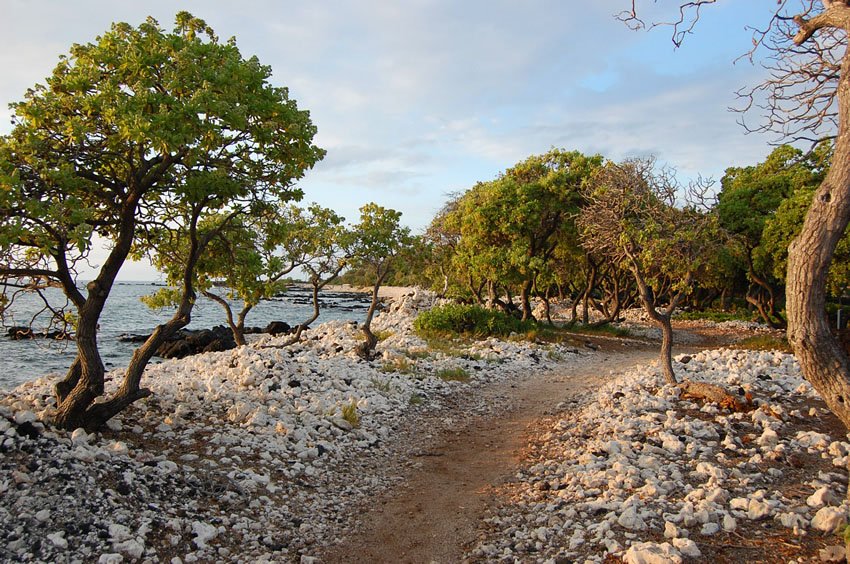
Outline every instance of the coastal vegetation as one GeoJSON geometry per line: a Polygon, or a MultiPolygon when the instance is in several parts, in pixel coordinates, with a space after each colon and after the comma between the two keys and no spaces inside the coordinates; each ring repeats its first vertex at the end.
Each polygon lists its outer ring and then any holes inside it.
{"type": "Polygon", "coordinates": [[[180,11],[173,32],[167,32],[152,18],[137,27],[118,23],[92,43],[72,46],[70,55],[62,58],[44,85],[36,85],[14,109],[14,129],[0,140],[2,235],[0,239],[4,285],[35,290],[51,285],[61,287],[75,311],[77,358],[63,381],[57,383],[55,423],[63,428],[97,428],[128,405],[151,394],[141,383],[143,369],[164,339],[189,323],[197,292],[195,271],[199,261],[217,234],[277,203],[301,198],[293,183],[325,155],[312,141],[316,131],[307,111],[300,110],[285,88],[270,85],[271,70],[254,58],[244,58],[233,40],[221,42],[206,22],[180,11]],[[168,260],[167,276],[175,286],[180,304],[170,321],[158,326],[132,357],[119,390],[104,400],[104,369],[97,343],[98,321],[116,277],[127,258],[148,256],[161,266],[168,260]],[[77,287],[76,272],[91,254],[96,235],[109,241],[109,254],[83,292],[77,287]],[[177,238],[188,238],[188,245],[175,244],[177,238]]]}
{"type": "MultiPolygon", "coordinates": [[[[790,242],[800,233],[813,192],[830,169],[836,145],[825,140],[808,153],[789,146],[777,147],[763,163],[728,169],[713,197],[709,180],[682,187],[671,170],[658,167],[651,157],[620,162],[558,148],[524,159],[497,176],[451,196],[420,237],[401,224],[401,213],[373,203],[363,206],[359,223],[350,225],[334,211],[314,204],[302,208],[296,181],[325,154],[311,142],[316,130],[284,89],[268,85],[270,69],[242,58],[232,41],[223,45],[203,21],[181,12],[170,35],[151,20],[136,29],[119,23],[96,44],[74,48],[45,86],[36,88],[16,107],[16,128],[1,143],[5,190],[2,208],[10,220],[4,224],[6,305],[20,292],[61,285],[74,312],[55,307],[52,324],[74,323],[78,358],[57,388],[57,425],[95,429],[128,404],[148,394],[141,385],[142,371],[161,343],[189,322],[197,294],[219,303],[237,346],[245,344],[245,319],[258,302],[279,293],[283,278],[300,272],[312,288],[313,314],[296,325],[287,345],[297,342],[319,315],[319,292],[332,281],[356,282],[371,288],[370,306],[360,327],[365,339],[356,352],[369,360],[378,340],[370,328],[384,283],[427,286],[458,302],[424,313],[416,328],[424,335],[506,336],[512,333],[546,337],[552,299],[571,304],[570,326],[585,331],[617,321],[624,310],[639,305],[662,330],[661,359],[668,382],[676,381],[672,365],[673,313],[756,316],[773,327],[786,326],[784,291],[790,242]],[[132,358],[119,393],[103,402],[103,370],[96,342],[96,323],[115,277],[127,257],[147,257],[166,276],[167,286],[145,300],[151,307],[173,307],[173,318],[156,329],[132,358]],[[191,99],[184,91],[198,79],[191,69],[173,77],[170,91],[144,68],[116,71],[113,89],[91,83],[92,67],[119,48],[138,44],[159,64],[176,57],[216,56],[234,63],[209,95],[191,99]],[[75,266],[88,258],[96,235],[113,240],[110,256],[85,294],[76,287],[75,266]],[[166,132],[168,121],[183,112],[198,116],[176,131],[166,132]],[[95,119],[107,104],[116,104],[124,112],[95,119]],[[235,93],[232,84],[247,80],[255,90],[235,93]],[[118,156],[94,158],[107,146],[118,156]],[[285,139],[274,133],[283,127],[296,137],[285,139]],[[237,99],[240,111],[223,108],[237,99]],[[82,120],[83,108],[94,117],[82,120]]],[[[831,297],[841,299],[850,279],[850,238],[841,239],[827,281],[831,297]]]]}
{"type": "MultiPolygon", "coordinates": [[[[25,450],[42,439],[68,460],[104,467],[124,465],[120,479],[92,480],[118,501],[157,468],[150,491],[160,495],[179,483],[181,496],[198,496],[206,476],[220,471],[220,501],[252,543],[248,555],[291,554],[262,528],[290,526],[289,495],[337,473],[350,452],[393,460],[396,417],[415,429],[417,413],[428,413],[447,430],[455,425],[456,391],[497,383],[507,396],[523,382],[516,375],[542,372],[580,357],[567,335],[623,335],[616,323],[635,310],[660,329],[660,363],[605,383],[596,375],[590,408],[568,412],[563,401],[548,407],[564,418],[547,420],[536,465],[516,475],[531,517],[490,521],[512,544],[477,547],[482,559],[540,552],[560,558],[592,537],[610,553],[641,563],[662,550],[660,542],[620,546],[611,528],[631,540],[648,528],[675,541],[667,556],[703,556],[684,528],[698,526],[702,537],[734,532],[745,517],[753,522],[772,517],[788,530],[833,532],[846,523],[830,470],[850,463],[850,443],[830,440],[831,422],[818,394],[845,427],[850,427],[850,359],[831,315],[842,308],[850,283],[850,80],[846,36],[850,29],[850,4],[825,1],[792,18],[779,7],[766,32],[757,30],[753,45],[773,50],[780,72],[744,97],[768,94],[771,127],[811,147],[777,146],[762,163],[728,168],[718,187],[703,178],[684,186],[652,157],[616,159],[553,147],[451,196],[419,237],[403,224],[398,211],[367,202],[355,224],[319,204],[302,207],[298,181],[325,156],[309,113],[271,82],[272,70],[239,52],[234,39],[222,43],[205,21],[181,11],[170,33],[151,18],[137,27],[118,23],[91,44],[74,45],[47,80],[14,105],[14,129],[0,140],[0,312],[8,311],[22,291],[42,296],[49,286],[63,289],[66,305],[44,304],[52,326],[73,328],[77,357],[47,403],[37,392],[27,398],[70,434],[45,437],[34,410],[2,406],[3,451],[15,449],[14,480],[0,483],[0,492],[25,490],[46,464],[25,465],[25,450]],[[109,389],[97,337],[102,310],[125,261],[146,258],[166,277],[167,286],[144,301],[174,311],[135,351],[116,388],[109,389]],[[143,386],[143,375],[158,347],[189,323],[199,294],[220,304],[239,351],[152,367],[156,390],[143,386]],[[261,301],[274,297],[293,273],[302,273],[311,289],[312,313],[289,334],[246,347],[246,318],[261,301]],[[756,320],[789,336],[767,333],[741,341],[738,348],[673,357],[675,314],[684,309],[681,319],[756,320]],[[124,432],[123,422],[111,419],[155,391],[163,396],[133,415],[138,451],[161,440],[142,440],[155,432],[172,441],[185,467],[203,458],[203,478],[185,478],[178,463],[148,455],[127,462],[129,446],[115,439],[107,450],[90,444],[96,431],[124,432]],[[369,287],[369,306],[361,325],[339,321],[307,333],[320,314],[319,291],[338,279],[369,287]],[[108,255],[93,280],[80,290],[76,276],[99,240],[107,241],[108,255]],[[389,283],[422,286],[396,302],[381,316],[380,290],[389,283]],[[822,480],[807,498],[791,474],[816,464],[822,480]],[[785,89],[803,55],[814,76],[785,89]],[[553,304],[571,313],[555,326],[553,304]],[[519,541],[515,534],[532,522],[535,528],[519,541]]],[[[114,549],[141,559],[149,525],[174,531],[172,546],[193,545],[208,559],[207,543],[238,530],[181,510],[180,515],[139,524],[141,542],[130,536],[128,525],[99,523],[114,549]]],[[[707,0],[682,3],[672,36],[677,46],[692,31],[707,0]]],[[[471,405],[497,421],[510,402],[482,393],[471,405]]],[[[51,550],[67,548],[66,531],[50,533],[51,550]]],[[[634,2],[621,19],[643,27],[634,2]]],[[[355,465],[339,483],[370,478],[355,465]]],[[[534,393],[551,394],[571,373],[534,393]]],[[[292,529],[321,537],[301,520],[292,529]]],[[[20,495],[21,505],[39,497],[20,495]]]]}

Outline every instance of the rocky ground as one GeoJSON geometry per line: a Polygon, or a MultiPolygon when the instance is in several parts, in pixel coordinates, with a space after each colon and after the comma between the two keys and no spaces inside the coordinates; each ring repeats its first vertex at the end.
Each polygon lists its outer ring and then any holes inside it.
{"type": "Polygon", "coordinates": [[[702,561],[719,562],[844,561],[841,534],[847,515],[846,491],[849,445],[844,429],[800,375],[795,359],[789,354],[722,349],[680,356],[674,366],[680,378],[710,382],[752,394],[755,405],[751,411],[732,413],[682,396],[679,387],[666,385],[655,366],[636,368],[602,387],[579,406],[572,405],[538,424],[530,434],[527,458],[513,479],[499,490],[500,503],[489,511],[471,559],[477,561],[559,562],[621,560],[631,563],[702,561]]]}
{"type": "MultiPolygon", "coordinates": [[[[407,296],[376,318],[373,328],[384,338],[378,347],[379,359],[367,364],[352,353],[360,335],[353,323],[329,322],[308,333],[303,344],[282,348],[287,336],[261,338],[248,347],[164,362],[148,368],[144,382],[155,394],[110,422],[109,429],[94,435],[46,430],[40,420],[48,417],[52,403],[50,377],[24,385],[0,401],[0,559],[19,562],[222,561],[307,561],[317,544],[332,542],[354,516],[348,509],[401,481],[414,451],[457,418],[499,410],[499,401],[485,400],[475,392],[497,381],[526,377],[532,371],[553,369],[580,356],[570,347],[490,340],[457,350],[429,351],[426,343],[409,332],[416,311],[433,303],[433,295],[421,293],[407,296]],[[427,417],[432,422],[425,430],[414,423],[427,417]]],[[[118,372],[108,384],[117,386],[118,372]]]]}
{"type": "MultiPolygon", "coordinates": [[[[469,346],[447,343],[435,350],[410,333],[416,311],[433,303],[433,295],[417,292],[399,298],[373,325],[382,337],[377,361],[363,362],[352,352],[360,335],[353,323],[333,322],[317,326],[300,345],[280,347],[287,337],[263,337],[247,347],[164,362],[147,369],[144,382],[155,395],[129,409],[100,434],[55,432],[41,423],[51,409],[50,377],[22,386],[0,401],[0,560],[20,562],[312,562],[316,554],[356,530],[370,499],[395,490],[421,465],[419,459],[433,441],[471,418],[498,419],[512,402],[510,395],[489,392],[546,373],[592,366],[599,354],[583,347],[489,340],[469,346]]],[[[466,555],[472,561],[539,562],[625,560],[631,562],[724,561],[784,561],[828,557],[841,540],[832,532],[844,523],[848,439],[807,383],[801,380],[793,358],[785,354],[719,350],[680,357],[676,367],[680,375],[751,392],[757,407],[746,413],[730,413],[679,396],[678,388],[663,385],[654,366],[641,366],[536,422],[528,433],[526,455],[482,520],[477,544],[466,555]]]]}

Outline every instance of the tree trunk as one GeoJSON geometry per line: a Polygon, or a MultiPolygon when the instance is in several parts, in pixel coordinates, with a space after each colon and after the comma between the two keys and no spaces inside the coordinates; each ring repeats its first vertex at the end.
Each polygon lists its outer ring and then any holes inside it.
{"type": "Polygon", "coordinates": [[[324,284],[318,284],[314,281],[312,284],[312,299],[313,311],[311,317],[298,325],[296,328],[295,332],[289,340],[285,344],[288,346],[299,341],[302,333],[306,329],[319,317],[320,311],[318,295],[320,287],[324,286],[324,284]]]}
{"type": "Polygon", "coordinates": [[[838,88],[839,133],[836,139],[831,166],[823,182],[816,192],[800,233],[789,246],[786,303],[788,321],[787,334],[804,376],[813,385],[836,416],[850,429],[850,360],[831,331],[825,307],[827,275],[834,252],[850,221],[850,55],[844,54],[838,88]]]}
{"type": "Polygon", "coordinates": [[[247,313],[244,309],[245,315],[240,314],[238,324],[234,319],[231,306],[225,299],[210,291],[204,290],[203,295],[209,299],[219,304],[225,312],[227,322],[237,346],[241,346],[246,345],[244,334],[244,320],[247,313]]]}
{"type": "Polygon", "coordinates": [[[598,271],[598,265],[592,260],[588,258],[589,269],[587,277],[587,285],[584,293],[582,297],[583,312],[582,317],[582,323],[586,326],[589,322],[589,301],[590,295],[596,284],[596,279],[598,271]]]}
{"type": "Polygon", "coordinates": [[[533,284],[533,278],[524,282],[521,288],[521,291],[522,321],[534,320],[534,316],[532,310],[530,302],[530,295],[533,284]]]}
{"type": "Polygon", "coordinates": [[[386,272],[379,275],[373,288],[371,302],[364,322],[361,329],[364,334],[364,342],[359,345],[356,352],[359,356],[365,360],[371,360],[373,353],[378,341],[376,336],[371,332],[371,323],[377,308],[379,300],[378,295],[380,286],[386,276],[386,272]]]}
{"type": "Polygon", "coordinates": [[[663,313],[658,311],[656,304],[656,298],[646,282],[635,258],[629,254],[630,268],[634,277],[644,309],[652,320],[661,327],[662,339],[659,361],[666,384],[677,384],[677,379],[672,367],[672,354],[673,332],[671,322],[671,317],[678,301],[677,297],[673,297],[667,311],[663,313]]]}
{"type": "Polygon", "coordinates": [[[670,315],[659,315],[656,321],[661,326],[662,340],[660,352],[659,361],[665,381],[669,384],[675,384],[677,379],[672,366],[672,356],[673,334],[670,315]]]}

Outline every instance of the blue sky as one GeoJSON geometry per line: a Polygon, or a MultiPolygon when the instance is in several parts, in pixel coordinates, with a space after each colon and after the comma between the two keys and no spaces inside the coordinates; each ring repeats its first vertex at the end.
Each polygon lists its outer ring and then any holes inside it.
{"type": "MultiPolygon", "coordinates": [[[[628,0],[585,1],[453,1],[449,0],[293,2],[287,1],[60,1],[0,0],[0,134],[10,130],[8,103],[21,99],[26,89],[46,77],[71,44],[91,41],[117,20],[137,25],[150,15],[170,30],[176,10],[185,9],[206,20],[221,38],[235,37],[244,57],[255,55],[274,70],[274,84],[288,86],[299,106],[309,110],[319,131],[317,141],[329,154],[302,181],[306,202],[317,201],[356,222],[359,206],[371,201],[403,211],[403,221],[418,231],[426,226],[449,193],[465,190],[480,180],[487,180],[526,157],[556,147],[601,154],[614,160],[651,154],[679,171],[680,179],[710,176],[719,179],[726,167],[753,164],[767,156],[770,138],[745,134],[728,108],[736,105],[735,90],[758,81],[762,69],[734,59],[750,47],[750,35],[745,26],[766,23],[773,1],[732,2],[725,0],[706,8],[696,33],[679,50],[674,50],[668,29],[633,33],[612,15],[629,5],[628,0]]],[[[126,280],[156,277],[146,266],[130,265],[120,276],[126,280]]],[[[661,11],[654,3],[646,2],[648,10],[661,11]]]]}

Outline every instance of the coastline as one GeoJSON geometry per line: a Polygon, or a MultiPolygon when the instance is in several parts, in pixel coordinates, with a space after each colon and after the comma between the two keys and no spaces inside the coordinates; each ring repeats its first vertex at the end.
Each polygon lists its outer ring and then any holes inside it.
{"type": "MultiPolygon", "coordinates": [[[[378,294],[380,298],[396,300],[408,295],[414,294],[419,289],[411,286],[380,286],[378,294]]],[[[370,294],[372,291],[372,287],[366,286],[355,286],[347,284],[326,285],[321,291],[328,292],[346,292],[370,294]]],[[[310,288],[309,284],[304,284],[305,287],[310,288]]]]}

